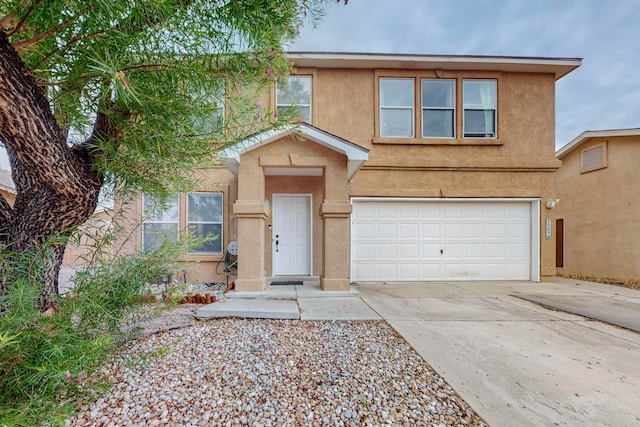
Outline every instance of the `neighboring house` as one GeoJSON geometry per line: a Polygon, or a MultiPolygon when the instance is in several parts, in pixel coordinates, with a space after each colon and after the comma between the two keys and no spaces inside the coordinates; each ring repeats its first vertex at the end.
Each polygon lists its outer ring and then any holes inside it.
{"type": "Polygon", "coordinates": [[[556,153],[562,164],[557,175],[557,193],[560,200],[554,211],[556,218],[556,264],[559,275],[605,280],[640,282],[640,170],[637,163],[640,158],[640,128],[584,132],[556,153]]]}
{"type": "Polygon", "coordinates": [[[16,192],[15,185],[11,177],[11,172],[0,168],[0,196],[4,197],[12,207],[15,200],[16,192]]]}
{"type": "Polygon", "coordinates": [[[151,213],[152,200],[139,199],[132,212],[139,218],[147,217],[130,250],[155,245],[154,229],[178,239],[181,229],[190,228],[196,235],[215,234],[220,238],[186,256],[184,261],[194,261],[187,273],[188,280],[222,280],[215,270],[230,241],[239,241],[237,290],[264,290],[270,276],[317,276],[324,290],[348,290],[351,282],[520,280],[531,281],[548,280],[555,275],[555,240],[546,234],[546,199],[556,199],[555,174],[561,163],[555,156],[554,126],[555,82],[580,65],[580,59],[545,58],[326,53],[289,53],[294,66],[287,87],[274,87],[269,99],[259,100],[279,109],[296,105],[307,123],[282,130],[266,130],[221,153],[226,164],[202,171],[203,182],[199,192],[178,196],[165,213],[151,213]]]}

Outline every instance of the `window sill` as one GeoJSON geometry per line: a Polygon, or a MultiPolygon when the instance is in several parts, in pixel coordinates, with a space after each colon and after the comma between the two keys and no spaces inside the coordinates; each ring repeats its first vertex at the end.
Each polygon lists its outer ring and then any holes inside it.
{"type": "Polygon", "coordinates": [[[504,140],[490,138],[482,139],[464,138],[466,139],[448,138],[381,138],[377,137],[372,140],[373,144],[407,145],[433,145],[440,146],[444,145],[453,146],[500,146],[504,145],[504,140]]]}
{"type": "Polygon", "coordinates": [[[203,262],[216,262],[222,260],[224,256],[223,254],[201,254],[192,253],[188,254],[185,254],[182,258],[183,261],[190,262],[200,261],[203,262]]]}

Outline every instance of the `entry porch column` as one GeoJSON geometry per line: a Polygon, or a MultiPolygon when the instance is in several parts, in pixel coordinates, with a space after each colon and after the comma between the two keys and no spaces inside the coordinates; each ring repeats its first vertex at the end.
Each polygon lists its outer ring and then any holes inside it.
{"type": "Polygon", "coordinates": [[[323,272],[320,278],[320,285],[322,290],[329,291],[348,291],[350,287],[349,275],[350,271],[350,216],[352,209],[350,201],[336,200],[325,200],[321,207],[321,217],[323,221],[323,272]]]}
{"type": "Polygon", "coordinates": [[[263,200],[238,200],[233,206],[233,210],[237,220],[239,249],[238,258],[237,278],[235,282],[235,290],[240,292],[247,291],[261,291],[266,289],[266,280],[264,274],[265,221],[268,216],[268,209],[263,200]]]}

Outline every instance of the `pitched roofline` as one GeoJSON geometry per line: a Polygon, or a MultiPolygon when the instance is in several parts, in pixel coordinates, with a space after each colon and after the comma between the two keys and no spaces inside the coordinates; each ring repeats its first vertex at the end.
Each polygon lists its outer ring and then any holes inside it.
{"type": "Polygon", "coordinates": [[[640,128],[627,128],[623,129],[597,130],[583,132],[563,147],[556,151],[556,158],[562,158],[570,152],[577,148],[588,139],[600,137],[611,137],[634,136],[640,136],[640,128]]]}
{"type": "Polygon", "coordinates": [[[476,55],[428,55],[406,54],[354,53],[326,52],[288,52],[287,56],[297,67],[353,68],[421,69],[464,70],[476,70],[518,72],[540,72],[554,74],[556,81],[581,65],[582,58],[528,57],[476,55]]]}
{"type": "Polygon", "coordinates": [[[221,153],[221,157],[225,159],[227,166],[233,174],[237,176],[240,159],[242,154],[290,135],[298,135],[304,138],[311,140],[332,150],[343,154],[347,157],[348,163],[348,179],[350,180],[360,168],[368,158],[368,152],[369,150],[345,139],[306,123],[289,125],[279,129],[271,129],[251,135],[244,140],[237,143],[235,146],[224,149],[221,153]]]}

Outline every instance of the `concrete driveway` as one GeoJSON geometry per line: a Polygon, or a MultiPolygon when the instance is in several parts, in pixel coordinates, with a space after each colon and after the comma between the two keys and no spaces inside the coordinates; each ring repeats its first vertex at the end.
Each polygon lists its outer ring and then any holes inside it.
{"type": "Polygon", "coordinates": [[[491,426],[640,426],[640,334],[579,316],[549,309],[517,297],[577,297],[625,304],[625,311],[638,307],[636,315],[640,320],[640,291],[619,287],[572,280],[559,279],[553,283],[434,283],[408,284],[365,284],[355,285],[363,300],[401,334],[491,426]]]}

